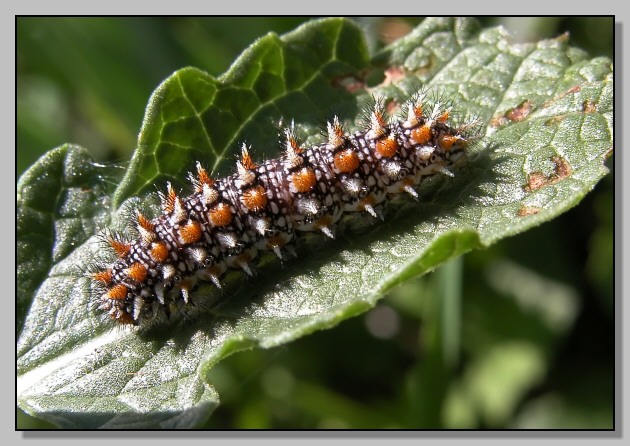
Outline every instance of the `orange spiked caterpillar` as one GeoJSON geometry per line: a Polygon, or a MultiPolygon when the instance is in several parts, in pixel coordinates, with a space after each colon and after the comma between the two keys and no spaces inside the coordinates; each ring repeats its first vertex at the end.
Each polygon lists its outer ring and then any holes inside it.
{"type": "Polygon", "coordinates": [[[363,128],[353,133],[348,133],[336,115],[327,125],[327,137],[322,143],[307,146],[300,144],[292,129],[284,130],[285,142],[278,158],[256,163],[248,146],[244,144],[233,174],[220,178],[212,178],[200,163],[196,163],[196,173],[189,173],[192,193],[180,195],[168,182],[165,192],[161,193],[162,213],[151,219],[137,211],[134,224],[138,234],[135,240],[127,241],[111,236],[105,238],[118,258],[113,263],[90,275],[99,288],[98,306],[119,323],[138,325],[170,315],[173,308],[196,304],[194,289],[198,281],[210,281],[220,288],[222,276],[229,270],[240,270],[251,276],[262,253],[269,252],[283,260],[305,233],[315,233],[333,239],[340,219],[347,217],[383,218],[383,209],[393,197],[403,194],[418,200],[416,188],[426,177],[440,173],[452,175],[448,169],[463,156],[469,140],[460,127],[450,125],[451,109],[424,103],[425,96],[419,95],[402,105],[403,117],[387,118],[382,100],[368,111],[363,128]]]}

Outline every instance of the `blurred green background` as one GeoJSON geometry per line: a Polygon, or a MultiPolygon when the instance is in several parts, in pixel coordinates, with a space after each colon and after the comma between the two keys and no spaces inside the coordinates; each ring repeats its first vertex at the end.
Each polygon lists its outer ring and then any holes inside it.
{"type": "MultiPolygon", "coordinates": [[[[207,379],[218,389],[222,403],[204,428],[556,428],[609,429],[613,427],[615,345],[613,287],[613,175],[609,175],[575,208],[554,221],[504,241],[487,250],[472,253],[396,290],[371,312],[280,348],[237,353],[211,370],[207,379]]],[[[195,66],[217,76],[224,72],[246,46],[269,31],[284,34],[309,18],[191,18],[181,17],[125,18],[17,18],[17,177],[46,151],[68,141],[85,146],[97,160],[124,164],[132,154],[149,95],[165,77],[183,66],[195,66]]],[[[505,25],[517,41],[532,41],[569,32],[571,43],[588,51],[593,56],[613,57],[613,18],[568,17],[522,18],[481,18],[482,26],[505,25]]],[[[422,19],[370,18],[356,20],[365,30],[374,50],[410,31],[422,19]]],[[[54,427],[18,411],[18,429],[54,427]]]]}

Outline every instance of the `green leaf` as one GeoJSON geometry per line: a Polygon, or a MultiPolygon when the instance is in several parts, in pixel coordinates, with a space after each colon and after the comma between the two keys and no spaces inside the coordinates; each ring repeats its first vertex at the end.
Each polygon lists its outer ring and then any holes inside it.
{"type": "MultiPolygon", "coordinates": [[[[72,256],[76,248],[81,245],[96,232],[98,226],[106,223],[109,217],[107,210],[109,201],[104,169],[94,163],[85,149],[72,145],[65,145],[47,153],[20,178],[17,187],[17,252],[18,258],[17,279],[18,291],[17,296],[18,322],[22,319],[32,301],[37,289],[51,272],[53,266],[72,256]]],[[[59,304],[66,304],[62,299],[59,304]]]]}
{"type": "Polygon", "coordinates": [[[370,60],[361,30],[345,18],[314,21],[284,36],[268,34],[248,48],[225,75],[217,79],[192,67],[179,70],[163,82],[151,96],[132,162],[113,193],[102,192],[112,181],[111,169],[94,166],[79,147],[65,146],[50,152],[22,177],[18,186],[18,277],[24,280],[18,302],[33,301],[18,343],[18,405],[27,412],[68,428],[193,427],[204,421],[218,404],[218,396],[205,376],[210,368],[228,355],[248,348],[277,346],[367,311],[395,285],[432,270],[447,260],[548,221],[577,204],[608,171],[603,162],[612,153],[612,63],[606,58],[589,59],[584,52],[568,46],[565,37],[528,44],[513,44],[503,29],[479,30],[476,22],[468,19],[430,19],[370,60]],[[294,119],[299,132],[310,142],[317,140],[322,121],[336,113],[353,129],[359,121],[361,108],[373,94],[399,102],[421,85],[431,87],[436,99],[455,104],[460,116],[476,116],[482,124],[479,139],[470,149],[467,162],[457,169],[455,178],[432,177],[419,187],[420,203],[398,200],[389,207],[384,224],[354,219],[332,244],[315,237],[300,247],[298,260],[285,263],[263,259],[253,280],[235,272],[227,275],[222,293],[205,284],[193,292],[193,300],[207,302],[196,317],[182,323],[144,331],[115,327],[94,309],[90,281],[81,274],[85,266],[105,258],[95,233],[100,225],[120,231],[136,206],[157,211],[155,189],[170,181],[179,184],[198,159],[219,175],[229,173],[241,142],[251,141],[256,158],[275,157],[278,153],[278,121],[294,119]],[[66,168],[70,152],[84,167],[66,168]],[[363,80],[377,78],[379,83],[368,88],[363,80]]]}

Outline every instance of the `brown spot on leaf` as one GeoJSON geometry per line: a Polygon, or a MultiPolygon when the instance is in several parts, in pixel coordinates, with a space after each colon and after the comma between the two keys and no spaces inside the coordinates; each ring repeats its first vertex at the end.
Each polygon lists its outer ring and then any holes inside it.
{"type": "Polygon", "coordinates": [[[549,182],[548,178],[541,172],[535,172],[528,175],[528,184],[523,187],[528,192],[530,192],[539,189],[544,186],[549,182]]]}
{"type": "Polygon", "coordinates": [[[551,157],[555,165],[555,172],[554,176],[557,177],[556,182],[572,174],[572,168],[570,164],[569,164],[567,160],[559,156],[551,157]]]}
{"type": "Polygon", "coordinates": [[[549,176],[544,175],[542,172],[534,172],[528,175],[528,183],[524,187],[524,191],[531,192],[548,185],[554,184],[567,177],[572,174],[572,168],[566,159],[559,156],[555,156],[550,159],[555,165],[554,173],[549,176]]]}
{"type": "Polygon", "coordinates": [[[490,126],[497,128],[506,125],[510,122],[520,122],[526,119],[534,108],[533,102],[527,99],[526,99],[517,106],[513,108],[506,111],[505,113],[494,116],[490,122],[490,126]]]}
{"type": "Polygon", "coordinates": [[[596,112],[596,108],[595,104],[591,101],[589,100],[585,100],[582,107],[584,112],[587,113],[592,113],[596,112]]]}
{"type": "Polygon", "coordinates": [[[540,212],[540,207],[522,205],[518,211],[517,214],[518,216],[522,217],[530,215],[534,215],[540,212]]]}
{"type": "Polygon", "coordinates": [[[516,107],[510,110],[506,113],[506,117],[511,121],[518,122],[522,121],[527,118],[533,109],[533,103],[529,100],[525,100],[520,104],[516,107]]]}

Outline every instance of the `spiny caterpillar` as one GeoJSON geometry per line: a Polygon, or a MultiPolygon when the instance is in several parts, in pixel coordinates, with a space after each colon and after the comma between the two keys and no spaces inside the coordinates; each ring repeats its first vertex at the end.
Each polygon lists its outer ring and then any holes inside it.
{"type": "Polygon", "coordinates": [[[378,101],[369,114],[364,130],[349,134],[345,132],[337,117],[327,124],[327,140],[319,145],[301,147],[292,128],[284,129],[285,147],[282,156],[256,164],[244,143],[234,174],[220,179],[213,179],[198,161],[196,174],[188,174],[194,190],[188,197],[180,197],[169,182],[165,193],[160,193],[162,214],[151,220],[136,210],[137,239],[131,242],[110,234],[104,237],[118,256],[114,263],[90,274],[98,289],[98,306],[118,323],[140,325],[160,317],[168,317],[183,305],[190,304],[190,292],[199,280],[212,282],[221,289],[221,278],[229,268],[252,274],[252,265],[263,252],[271,251],[282,260],[288,253],[295,254],[293,247],[305,232],[318,232],[333,239],[336,224],[347,214],[364,213],[376,218],[382,217],[382,207],[395,196],[405,193],[418,200],[416,188],[425,177],[440,173],[452,175],[448,168],[462,156],[469,139],[466,135],[470,122],[455,128],[449,125],[450,108],[442,109],[439,101],[430,107],[424,103],[426,94],[420,94],[406,102],[403,116],[390,121],[386,118],[382,101],[378,101]]]}

